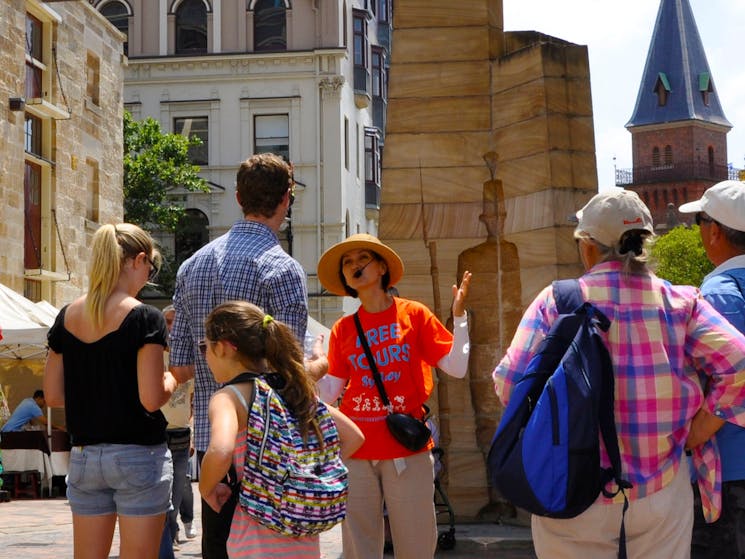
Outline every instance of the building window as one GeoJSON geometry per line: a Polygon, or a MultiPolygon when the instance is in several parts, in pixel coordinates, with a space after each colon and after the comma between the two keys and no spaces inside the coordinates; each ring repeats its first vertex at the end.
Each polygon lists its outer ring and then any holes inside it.
{"type": "Polygon", "coordinates": [[[287,49],[286,30],[286,9],[284,0],[258,0],[254,6],[254,51],[283,51],[287,49]]]}
{"type": "Polygon", "coordinates": [[[24,146],[25,152],[34,155],[38,157],[42,157],[42,120],[30,114],[26,113],[25,118],[25,141],[24,146]]]}
{"type": "Polygon", "coordinates": [[[99,179],[99,169],[98,162],[89,158],[86,162],[86,169],[87,175],[86,179],[87,185],[86,218],[90,221],[97,223],[99,222],[100,190],[99,179]]]}
{"type": "Polygon", "coordinates": [[[659,147],[655,146],[653,149],[652,154],[652,167],[656,169],[660,167],[661,163],[660,155],[660,151],[659,147]]]}
{"type": "Polygon", "coordinates": [[[187,209],[180,221],[175,233],[175,247],[176,264],[179,265],[187,259],[203,246],[209,242],[209,236],[208,229],[209,221],[206,215],[199,210],[193,209],[187,209]]]}
{"type": "Polygon", "coordinates": [[[368,54],[367,20],[366,13],[355,10],[353,12],[353,52],[354,74],[354,90],[367,93],[369,89],[368,54]]]}
{"type": "Polygon", "coordinates": [[[341,17],[342,33],[343,40],[342,45],[347,48],[348,40],[348,29],[347,8],[347,4],[345,0],[343,4],[341,17]]]}
{"type": "Polygon", "coordinates": [[[24,202],[25,224],[24,259],[24,268],[29,269],[42,269],[42,264],[41,260],[42,248],[42,166],[27,160],[24,167],[24,202]]]}
{"type": "MultiPolygon", "coordinates": [[[[128,37],[128,20],[129,16],[127,7],[124,3],[117,1],[110,1],[103,6],[100,10],[100,13],[118,30],[128,37]]],[[[126,56],[128,53],[128,40],[125,40],[123,47],[123,51],[126,56]]]]}
{"type": "Polygon", "coordinates": [[[380,97],[384,99],[387,97],[387,87],[386,72],[384,64],[385,60],[384,49],[377,47],[373,47],[371,54],[372,86],[372,95],[375,97],[380,97]]]}
{"type": "Polygon", "coordinates": [[[379,209],[380,205],[380,179],[381,165],[380,150],[379,133],[376,128],[365,128],[364,144],[365,148],[365,206],[369,208],[379,209]]]}
{"type": "Polygon", "coordinates": [[[44,62],[44,56],[43,27],[42,22],[31,14],[26,14],[26,80],[25,95],[27,99],[43,97],[44,88],[43,83],[43,70],[47,67],[44,62]]]}
{"type": "Polygon", "coordinates": [[[202,144],[189,147],[189,157],[194,165],[206,166],[209,165],[209,122],[208,117],[204,116],[198,117],[182,117],[174,118],[173,132],[189,138],[198,137],[202,144]]]}
{"type": "Polygon", "coordinates": [[[703,102],[705,106],[709,106],[710,102],[710,95],[713,91],[713,87],[712,82],[710,76],[707,71],[699,75],[699,89],[701,93],[703,102]]]}
{"type": "Polygon", "coordinates": [[[664,72],[659,72],[657,80],[655,84],[654,91],[658,97],[658,106],[665,106],[667,102],[668,96],[671,90],[668,78],[664,72]]]}
{"type": "Polygon", "coordinates": [[[664,163],[666,168],[671,168],[673,165],[673,159],[672,148],[669,144],[665,146],[664,163]]]}
{"type": "Polygon", "coordinates": [[[346,116],[344,119],[344,159],[345,169],[349,170],[349,121],[346,116]]]}
{"type": "Polygon", "coordinates": [[[100,75],[100,59],[93,53],[89,52],[87,53],[86,74],[86,96],[94,105],[99,106],[100,75]]]}
{"type": "Polygon", "coordinates": [[[384,23],[388,23],[390,16],[390,0],[372,0],[378,3],[377,16],[378,21],[384,23]]]}
{"type": "Polygon", "coordinates": [[[184,0],[179,6],[176,11],[176,35],[175,33],[176,45],[175,50],[176,54],[202,54],[207,52],[207,11],[202,0],[184,0]]]}
{"type": "Polygon", "coordinates": [[[269,115],[255,115],[254,120],[254,153],[265,153],[269,152],[283,157],[285,160],[290,161],[289,142],[289,116],[286,114],[273,114],[269,115]]]}
{"type": "Polygon", "coordinates": [[[715,166],[714,153],[714,149],[711,145],[708,148],[708,160],[710,178],[715,176],[715,166]]]}

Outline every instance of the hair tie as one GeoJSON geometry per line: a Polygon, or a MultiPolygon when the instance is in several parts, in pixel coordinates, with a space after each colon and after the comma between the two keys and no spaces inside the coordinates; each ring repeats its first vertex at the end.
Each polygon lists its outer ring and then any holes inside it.
{"type": "Polygon", "coordinates": [[[272,316],[268,314],[266,314],[263,319],[262,324],[263,328],[266,328],[268,324],[272,322],[274,320],[272,316]]]}

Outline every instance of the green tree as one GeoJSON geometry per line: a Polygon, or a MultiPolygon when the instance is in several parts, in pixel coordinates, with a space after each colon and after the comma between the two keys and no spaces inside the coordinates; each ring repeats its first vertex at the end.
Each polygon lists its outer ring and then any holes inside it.
{"type": "Polygon", "coordinates": [[[202,141],[195,136],[188,138],[178,134],[163,133],[157,120],[150,118],[137,122],[129,112],[124,111],[124,142],[123,175],[124,215],[125,221],[137,224],[147,229],[174,231],[185,210],[182,206],[169,199],[169,191],[175,187],[179,187],[189,191],[197,191],[209,192],[206,181],[198,175],[200,168],[192,164],[188,153],[190,147],[200,145],[202,141]]]}
{"type": "Polygon", "coordinates": [[[699,286],[706,274],[713,270],[713,266],[707,257],[701,239],[698,226],[694,225],[690,227],[680,226],[674,228],[664,235],[658,238],[652,249],[652,254],[657,265],[656,274],[674,284],[699,286]]]}

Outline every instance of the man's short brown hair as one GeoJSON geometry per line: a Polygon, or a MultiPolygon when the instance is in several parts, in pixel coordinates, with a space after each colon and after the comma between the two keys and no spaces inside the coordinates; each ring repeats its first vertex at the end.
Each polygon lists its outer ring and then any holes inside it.
{"type": "Polygon", "coordinates": [[[269,219],[274,215],[283,198],[292,185],[292,173],[290,165],[281,157],[271,153],[262,153],[253,155],[243,162],[238,170],[236,188],[239,202],[245,215],[260,215],[269,219]]]}

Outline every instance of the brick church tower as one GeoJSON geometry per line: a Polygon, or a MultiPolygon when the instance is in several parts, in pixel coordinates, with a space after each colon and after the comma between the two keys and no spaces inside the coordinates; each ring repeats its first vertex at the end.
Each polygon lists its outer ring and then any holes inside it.
{"type": "Polygon", "coordinates": [[[688,0],[661,0],[656,22],[633,114],[626,126],[632,136],[633,170],[616,170],[616,184],[637,192],[649,207],[655,222],[662,230],[676,226],[683,217],[677,211],[677,207],[686,201],[698,199],[705,189],[715,183],[728,178],[727,148],[726,135],[732,127],[723,112],[692,11],[688,0]]]}

